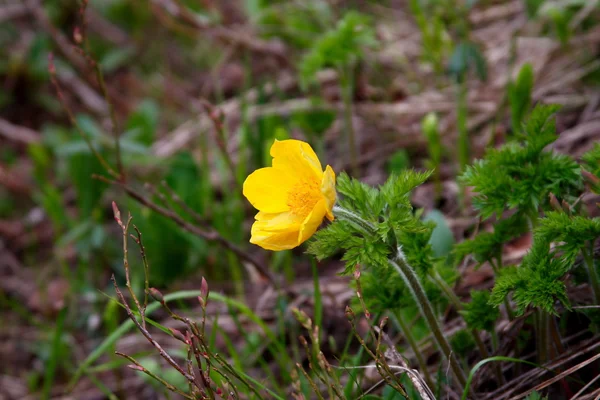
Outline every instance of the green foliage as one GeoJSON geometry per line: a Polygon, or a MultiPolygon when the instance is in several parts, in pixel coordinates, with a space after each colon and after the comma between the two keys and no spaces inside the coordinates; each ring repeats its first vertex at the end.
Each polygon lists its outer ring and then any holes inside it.
{"type": "Polygon", "coordinates": [[[513,132],[519,132],[522,125],[523,119],[528,112],[531,105],[531,95],[534,82],[534,74],[532,64],[527,63],[522,66],[516,79],[509,84],[508,91],[508,96],[511,113],[511,122],[513,132]]]}
{"type": "Polygon", "coordinates": [[[445,17],[442,13],[444,11],[418,0],[410,0],[409,3],[410,10],[418,26],[421,33],[421,39],[423,50],[423,59],[427,62],[431,63],[438,72],[442,71],[443,60],[451,48],[451,40],[444,22],[445,17]]]}
{"type": "Polygon", "coordinates": [[[375,35],[369,17],[354,11],[349,11],[339,20],[334,29],[327,32],[316,41],[308,53],[304,57],[299,68],[302,81],[306,85],[315,78],[318,71],[326,67],[332,67],[340,69],[344,69],[353,64],[363,56],[363,52],[365,48],[374,46],[376,43],[375,35]]]}
{"type": "Polygon", "coordinates": [[[410,192],[429,177],[430,173],[419,173],[409,169],[397,175],[391,176],[385,184],[378,189],[369,186],[343,173],[338,177],[337,188],[342,197],[339,201],[340,206],[358,215],[372,225],[372,233],[367,234],[357,227],[339,218],[325,228],[317,232],[309,244],[308,252],[321,259],[331,256],[340,250],[345,250],[342,260],[346,262],[346,273],[351,272],[356,264],[372,267],[388,268],[388,257],[396,253],[398,246],[402,248],[410,264],[424,275],[433,264],[434,258],[429,241],[434,224],[421,221],[419,213],[414,212],[409,198],[410,192]]]}
{"type": "Polygon", "coordinates": [[[401,149],[394,153],[389,159],[387,163],[387,169],[390,174],[400,173],[401,171],[410,167],[410,159],[408,154],[405,149],[401,149]]]}
{"type": "Polygon", "coordinates": [[[537,212],[539,208],[547,209],[549,192],[563,198],[578,192],[581,187],[581,178],[578,164],[570,157],[553,153],[549,151],[543,151],[545,147],[556,139],[555,124],[549,118],[558,109],[553,106],[538,106],[532,112],[523,128],[525,133],[519,142],[511,142],[498,149],[490,149],[482,160],[477,160],[473,165],[468,167],[460,179],[465,184],[473,187],[477,194],[472,201],[474,206],[485,219],[494,214],[500,214],[508,209],[516,209],[529,215],[537,212]]]}
{"type": "Polygon", "coordinates": [[[330,7],[326,2],[310,0],[301,2],[285,2],[275,1],[265,5],[255,12],[256,17],[256,22],[262,34],[268,38],[277,37],[295,48],[304,49],[310,47],[326,28],[332,24],[333,17],[330,7]]]}
{"type": "Polygon", "coordinates": [[[529,306],[538,307],[550,313],[557,313],[554,309],[554,303],[559,300],[564,306],[569,307],[565,284],[563,280],[564,275],[574,267],[577,256],[600,236],[600,219],[569,215],[562,212],[547,212],[545,218],[540,219],[538,227],[535,231],[532,249],[524,258],[519,268],[499,277],[493,290],[492,303],[499,304],[510,291],[514,292],[513,297],[521,313],[529,306]]]}
{"type": "Polygon", "coordinates": [[[494,224],[494,232],[484,232],[480,233],[472,239],[467,239],[455,246],[453,250],[458,263],[468,255],[472,254],[478,263],[478,267],[485,262],[489,262],[493,260],[499,260],[501,256],[504,243],[521,235],[528,231],[528,222],[525,216],[520,213],[516,213],[510,217],[503,220],[501,220],[494,224]]]}
{"type": "Polygon", "coordinates": [[[546,400],[549,398],[546,396],[542,396],[539,392],[535,391],[534,391],[525,398],[525,400],[546,400]]]}
{"type": "Polygon", "coordinates": [[[567,8],[548,2],[540,9],[540,13],[551,21],[556,35],[564,46],[567,44],[571,36],[571,31],[569,24],[571,14],[567,8]]]}
{"type": "Polygon", "coordinates": [[[536,240],[532,248],[524,258],[520,266],[514,269],[509,269],[497,278],[490,300],[492,304],[499,305],[509,293],[513,291],[513,299],[517,306],[517,312],[521,314],[529,307],[539,308],[549,313],[556,314],[554,305],[557,300],[568,308],[570,303],[567,296],[565,282],[561,279],[569,271],[570,265],[562,259],[550,247],[550,243],[536,240]]]}
{"type": "Polygon", "coordinates": [[[584,154],[581,157],[586,169],[594,175],[600,178],[600,144],[595,142],[593,148],[584,154]]]}
{"type": "Polygon", "coordinates": [[[448,70],[451,76],[458,82],[462,82],[471,68],[474,68],[478,78],[482,81],[487,80],[487,66],[486,61],[478,46],[474,43],[469,41],[463,41],[456,46],[451,56],[448,67],[448,70]]]}
{"type": "Polygon", "coordinates": [[[309,111],[303,111],[295,112],[291,117],[292,124],[302,129],[306,136],[314,140],[321,139],[326,130],[332,125],[336,117],[335,113],[329,110],[313,110],[309,111]]]}
{"type": "MultiPolygon", "coordinates": [[[[378,315],[389,310],[397,310],[406,307],[415,307],[414,302],[403,280],[398,273],[390,268],[371,268],[367,273],[361,273],[360,284],[362,292],[362,298],[368,311],[374,315],[378,315]]],[[[352,307],[355,309],[360,309],[361,305],[358,298],[354,295],[352,307]]],[[[352,287],[356,288],[355,283],[352,287]]]]}
{"type": "Polygon", "coordinates": [[[466,357],[474,350],[476,345],[474,341],[473,336],[468,330],[462,329],[454,334],[450,339],[450,343],[454,351],[461,357],[466,357]]]}
{"type": "Polygon", "coordinates": [[[423,221],[430,221],[435,224],[431,234],[429,242],[432,247],[433,252],[436,257],[446,257],[451,253],[455,240],[452,232],[446,221],[446,219],[441,211],[434,209],[427,213],[423,221]]]}
{"type": "Polygon", "coordinates": [[[499,309],[490,303],[490,294],[487,290],[477,291],[473,290],[471,293],[471,302],[464,304],[464,309],[461,313],[468,327],[472,329],[483,330],[490,332],[493,332],[495,328],[495,324],[500,315],[499,309]]]}
{"type": "Polygon", "coordinates": [[[546,0],[523,0],[525,4],[525,7],[527,15],[530,19],[534,18],[536,16],[539,9],[546,0]]]}
{"type": "Polygon", "coordinates": [[[421,123],[421,128],[424,135],[427,140],[429,156],[430,169],[436,168],[440,165],[442,153],[442,146],[438,126],[439,122],[436,114],[430,111],[423,119],[421,123]]]}
{"type": "Polygon", "coordinates": [[[538,227],[535,233],[535,240],[542,242],[551,242],[556,244],[555,251],[560,252],[560,257],[566,264],[570,265],[574,264],[576,258],[584,247],[588,246],[596,240],[600,235],[600,219],[574,215],[576,216],[569,215],[563,212],[547,212],[545,218],[541,219],[538,227]]]}

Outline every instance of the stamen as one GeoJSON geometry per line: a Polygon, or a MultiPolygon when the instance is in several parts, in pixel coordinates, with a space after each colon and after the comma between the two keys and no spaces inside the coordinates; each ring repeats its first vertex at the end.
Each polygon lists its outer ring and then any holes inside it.
{"type": "Polygon", "coordinates": [[[317,203],[322,197],[319,183],[315,180],[302,180],[292,187],[288,195],[287,203],[290,208],[292,213],[302,217],[307,217],[317,203]]]}

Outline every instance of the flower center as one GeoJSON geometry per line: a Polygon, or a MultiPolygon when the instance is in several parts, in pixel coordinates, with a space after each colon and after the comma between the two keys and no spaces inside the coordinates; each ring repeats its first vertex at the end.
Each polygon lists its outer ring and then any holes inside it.
{"type": "Polygon", "coordinates": [[[315,180],[302,180],[293,186],[288,194],[287,204],[290,208],[292,213],[303,218],[309,214],[322,196],[320,190],[319,182],[315,180]]]}

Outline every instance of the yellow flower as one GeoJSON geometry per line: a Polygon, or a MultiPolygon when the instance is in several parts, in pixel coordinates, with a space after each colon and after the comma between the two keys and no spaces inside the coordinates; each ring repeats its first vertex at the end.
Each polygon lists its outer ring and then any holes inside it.
{"type": "Polygon", "coordinates": [[[273,158],[272,167],[259,169],[248,176],[243,186],[243,194],[258,211],[251,232],[251,243],[256,244],[265,249],[277,251],[297,247],[313,235],[326,216],[331,222],[334,218],[332,211],[336,199],[335,182],[335,173],[329,165],[323,172],[321,164],[314,151],[307,143],[297,140],[276,140],[269,151],[273,158]]]}

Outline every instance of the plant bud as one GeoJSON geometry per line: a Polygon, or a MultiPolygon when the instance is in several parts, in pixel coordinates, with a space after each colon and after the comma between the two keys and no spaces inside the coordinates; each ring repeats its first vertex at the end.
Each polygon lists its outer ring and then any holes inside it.
{"type": "Polygon", "coordinates": [[[355,317],[355,315],[352,309],[348,306],[346,306],[345,310],[345,314],[348,320],[350,321],[354,321],[355,317]]]}
{"type": "Polygon", "coordinates": [[[550,204],[554,210],[559,211],[564,211],[555,195],[552,193],[550,193],[549,196],[549,200],[550,204]]]}
{"type": "Polygon", "coordinates": [[[118,224],[122,227],[123,227],[123,223],[122,223],[120,210],[116,204],[116,202],[112,201],[112,206],[113,210],[114,218],[118,224]]]}
{"type": "Polygon", "coordinates": [[[168,328],[171,333],[172,336],[178,340],[186,344],[188,343],[184,335],[178,330],[172,328],[168,328]]]}
{"type": "Polygon", "coordinates": [[[586,181],[587,182],[592,185],[595,186],[599,185],[600,183],[600,179],[590,172],[582,169],[581,171],[582,175],[586,181]]]}
{"type": "Polygon", "coordinates": [[[53,53],[49,53],[48,56],[48,68],[49,72],[51,75],[55,75],[56,73],[56,68],[54,62],[54,57],[53,53]]]}
{"type": "Polygon", "coordinates": [[[295,308],[291,310],[293,311],[292,312],[296,318],[304,328],[310,331],[312,328],[312,322],[311,320],[306,313],[296,308],[295,308]]]}
{"type": "Polygon", "coordinates": [[[208,297],[209,291],[208,284],[204,277],[202,277],[200,290],[201,294],[202,297],[206,298],[208,297]]]}
{"type": "Polygon", "coordinates": [[[355,280],[356,280],[360,279],[361,273],[359,264],[358,263],[355,267],[353,274],[355,280]]]}
{"type": "Polygon", "coordinates": [[[154,288],[150,288],[149,291],[149,293],[153,299],[154,298],[157,301],[161,303],[164,303],[164,297],[160,291],[154,288]]]}
{"type": "Polygon", "coordinates": [[[307,347],[308,345],[308,343],[305,337],[303,336],[299,336],[299,340],[302,346],[307,347]]]}
{"type": "Polygon", "coordinates": [[[437,116],[434,112],[430,112],[423,118],[422,123],[422,128],[423,132],[428,139],[429,140],[439,137],[438,126],[438,120],[437,116]]]}
{"type": "Polygon", "coordinates": [[[81,44],[83,40],[83,36],[82,36],[80,28],[77,26],[76,26],[73,31],[73,36],[74,40],[77,44],[81,44]]]}

